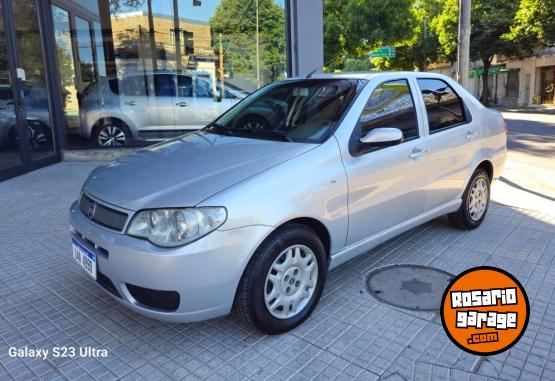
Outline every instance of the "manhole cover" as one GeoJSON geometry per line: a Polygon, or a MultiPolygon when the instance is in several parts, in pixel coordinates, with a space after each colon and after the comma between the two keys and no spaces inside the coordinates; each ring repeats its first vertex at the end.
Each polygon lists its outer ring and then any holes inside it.
{"type": "Polygon", "coordinates": [[[367,276],[367,286],[371,295],[382,302],[395,306],[412,310],[425,311],[434,311],[439,310],[443,294],[450,281],[456,276],[442,270],[426,266],[403,264],[401,265],[392,265],[379,268],[370,272],[367,276]]]}

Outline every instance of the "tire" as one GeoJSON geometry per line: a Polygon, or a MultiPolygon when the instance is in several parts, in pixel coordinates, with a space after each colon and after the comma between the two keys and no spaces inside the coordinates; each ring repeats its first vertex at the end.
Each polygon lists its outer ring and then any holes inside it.
{"type": "Polygon", "coordinates": [[[243,318],[262,332],[271,335],[284,333],[298,326],[309,317],[319,301],[325,281],[327,270],[327,257],[325,249],[321,241],[313,230],[301,224],[290,224],[278,230],[269,236],[255,252],[244,272],[237,293],[237,306],[243,318]],[[281,271],[277,272],[275,267],[281,267],[281,271]],[[293,304],[288,301],[297,300],[293,304]],[[278,295],[274,300],[274,295],[278,295]]]}
{"type": "Polygon", "coordinates": [[[486,171],[479,167],[473,174],[462,196],[462,202],[459,210],[454,213],[448,215],[451,224],[455,227],[460,229],[469,230],[477,228],[483,221],[487,213],[490,197],[490,187],[491,181],[486,171]],[[478,197],[479,203],[474,202],[473,202],[478,197]],[[471,209],[473,205],[476,209],[471,209]]]}
{"type": "MultiPolygon", "coordinates": [[[[35,150],[46,149],[50,149],[53,145],[53,141],[52,132],[50,128],[45,124],[41,122],[35,121],[27,121],[26,128],[26,133],[28,137],[28,142],[30,147],[35,150]]],[[[13,147],[17,147],[19,144],[19,138],[16,126],[14,125],[10,128],[9,135],[9,144],[13,147]]]]}
{"type": "Polygon", "coordinates": [[[93,130],[92,139],[95,145],[100,148],[116,148],[125,146],[130,144],[132,137],[131,131],[127,125],[121,121],[106,119],[108,120],[101,121],[97,127],[93,130]]]}

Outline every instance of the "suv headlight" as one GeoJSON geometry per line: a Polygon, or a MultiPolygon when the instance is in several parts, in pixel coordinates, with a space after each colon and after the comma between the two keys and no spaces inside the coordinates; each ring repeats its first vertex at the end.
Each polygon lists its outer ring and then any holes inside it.
{"type": "Polygon", "coordinates": [[[223,224],[227,217],[227,212],[225,208],[221,207],[200,207],[198,208],[166,209],[143,210],[136,213],[131,222],[127,230],[128,235],[146,239],[156,245],[164,247],[174,247],[186,244],[202,237],[208,234],[223,224]]]}

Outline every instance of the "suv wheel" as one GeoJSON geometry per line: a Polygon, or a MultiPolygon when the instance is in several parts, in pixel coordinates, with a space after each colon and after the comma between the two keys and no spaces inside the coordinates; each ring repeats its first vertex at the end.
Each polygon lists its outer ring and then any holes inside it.
{"type": "Polygon", "coordinates": [[[124,146],[129,144],[129,142],[131,139],[131,135],[130,131],[128,127],[122,123],[107,122],[100,125],[95,131],[93,135],[93,139],[97,146],[101,148],[115,148],[124,146]]]}
{"type": "Polygon", "coordinates": [[[486,215],[490,198],[490,180],[486,171],[479,167],[474,173],[462,197],[462,203],[458,211],[448,215],[451,224],[457,228],[469,230],[478,227],[482,222],[486,215]]]}
{"type": "Polygon", "coordinates": [[[308,318],[317,304],[322,292],[327,270],[327,256],[323,245],[316,234],[308,227],[298,224],[292,224],[281,229],[270,236],[255,252],[244,273],[238,289],[238,307],[243,317],[261,331],[268,334],[279,334],[293,329],[308,318]]]}

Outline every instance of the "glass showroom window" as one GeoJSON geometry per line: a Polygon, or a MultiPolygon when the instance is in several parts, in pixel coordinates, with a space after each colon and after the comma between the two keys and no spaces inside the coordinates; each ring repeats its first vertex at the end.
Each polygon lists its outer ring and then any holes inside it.
{"type": "Polygon", "coordinates": [[[59,3],[53,0],[52,10],[67,137],[67,148],[99,147],[112,148],[142,145],[172,137],[203,127],[255,89],[286,76],[285,10],[283,0],[113,0],[65,1],[59,3]]]}

